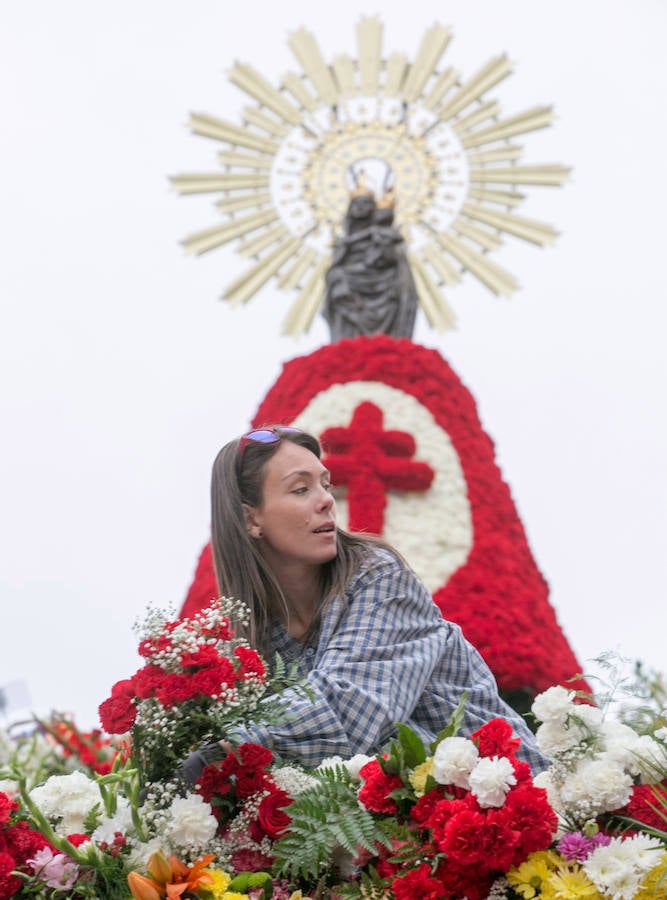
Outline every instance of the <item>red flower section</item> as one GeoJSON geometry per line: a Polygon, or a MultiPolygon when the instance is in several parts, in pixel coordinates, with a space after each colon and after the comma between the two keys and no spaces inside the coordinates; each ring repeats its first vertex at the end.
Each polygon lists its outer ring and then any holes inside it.
{"type": "Polygon", "coordinates": [[[12,874],[13,871],[28,872],[27,862],[39,850],[50,845],[42,834],[31,830],[27,822],[21,820],[13,821],[13,814],[18,811],[18,806],[5,792],[0,792],[0,900],[4,900],[19,895],[23,882],[18,876],[12,874]]]}
{"type": "Polygon", "coordinates": [[[480,756],[485,757],[502,756],[514,759],[520,744],[520,739],[513,736],[513,731],[507,720],[496,718],[487,723],[470,736],[477,745],[480,756]]]}
{"type": "Polygon", "coordinates": [[[431,867],[423,862],[418,869],[413,870],[406,875],[395,879],[391,886],[395,900],[438,900],[443,897],[443,886],[441,882],[431,876],[431,867]]]}
{"type": "Polygon", "coordinates": [[[653,785],[646,784],[636,785],[632,788],[631,799],[625,807],[615,814],[626,816],[652,828],[663,831],[667,831],[667,778],[659,784],[653,785]]]}
{"type": "Polygon", "coordinates": [[[134,701],[135,689],[131,680],[122,680],[113,685],[111,697],[104,701],[99,708],[100,719],[103,727],[109,734],[123,734],[129,731],[134,723],[136,716],[136,707],[134,701]]]}
{"type": "Polygon", "coordinates": [[[395,800],[389,796],[393,791],[403,787],[403,783],[398,775],[387,775],[382,769],[378,761],[374,759],[364,765],[359,771],[360,778],[364,779],[364,783],[359,792],[359,799],[371,812],[392,814],[398,811],[398,806],[395,800]]]}
{"type": "Polygon", "coordinates": [[[284,809],[289,806],[292,800],[284,790],[276,790],[261,800],[258,812],[258,825],[261,830],[258,840],[265,835],[274,840],[278,839],[283,832],[287,829],[291,821],[289,816],[284,809]]]}

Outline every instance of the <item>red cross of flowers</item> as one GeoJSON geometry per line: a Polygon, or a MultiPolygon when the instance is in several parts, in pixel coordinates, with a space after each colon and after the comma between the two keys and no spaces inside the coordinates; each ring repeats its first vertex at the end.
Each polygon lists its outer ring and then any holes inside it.
{"type": "Polygon", "coordinates": [[[410,433],[397,430],[383,430],[383,411],[372,402],[365,401],[356,406],[349,427],[331,427],[322,433],[321,440],[326,452],[322,463],[330,470],[334,485],[346,485],[348,489],[349,529],[381,535],[383,530],[387,491],[426,491],[430,487],[435,473],[429,464],[412,460],[416,449],[415,440],[410,433]]]}

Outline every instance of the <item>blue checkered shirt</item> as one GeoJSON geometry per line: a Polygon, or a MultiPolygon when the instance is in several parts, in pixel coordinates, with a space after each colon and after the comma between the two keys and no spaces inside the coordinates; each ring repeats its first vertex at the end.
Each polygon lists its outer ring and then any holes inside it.
{"type": "Polygon", "coordinates": [[[406,723],[428,746],[449,721],[464,691],[469,690],[461,733],[466,737],[494,717],[506,718],[522,741],[520,756],[530,764],[535,774],[550,764],[536,746],[533,735],[520,716],[500,699],[494,677],[478,652],[464,638],[458,626],[443,619],[428,590],[408,568],[385,550],[376,550],[362,567],[343,595],[335,598],[326,610],[311,647],[291,637],[278,621],[273,628],[273,648],[286,662],[298,661],[298,672],[307,682],[315,697],[312,701],[289,691],[284,695],[289,712],[281,725],[234,731],[233,742],[249,740],[270,748],[280,759],[312,767],[328,756],[348,758],[358,753],[375,754],[396,734],[396,723],[406,723]]]}

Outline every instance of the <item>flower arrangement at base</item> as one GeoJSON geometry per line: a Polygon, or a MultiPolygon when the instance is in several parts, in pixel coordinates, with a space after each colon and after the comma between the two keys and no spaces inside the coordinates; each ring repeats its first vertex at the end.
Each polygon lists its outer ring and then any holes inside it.
{"type": "MultiPolygon", "coordinates": [[[[100,710],[106,728],[130,733],[107,743],[116,750],[109,771],[97,769],[85,752],[52,755],[54,737],[49,729],[18,742],[15,753],[3,744],[0,796],[0,898],[33,897],[45,900],[170,900],[377,900],[540,900],[667,900],[667,733],[662,705],[652,721],[639,715],[640,730],[559,686],[536,697],[537,741],[554,763],[534,778],[519,757],[520,743],[505,720],[492,719],[467,738],[460,735],[465,697],[446,728],[429,747],[408,727],[398,724],[396,738],[376,757],[328,758],[314,771],[277,763],[269,749],[245,742],[207,762],[194,786],[178,772],[185,755],[239,723],[280,721],[285,714],[279,695],[284,686],[301,689],[278,662],[272,676],[261,658],[231,632],[230,618],[239,616],[235,604],[222,599],[192,619],[179,621],[151,611],[140,637],[141,668],[130,678],[117,683],[100,710]],[[25,756],[25,746],[34,747],[35,761],[25,756]]],[[[75,725],[68,722],[65,737],[74,748],[75,725]]],[[[106,748],[107,739],[91,731],[90,740],[106,748]]]]}
{"type": "MultiPolygon", "coordinates": [[[[343,897],[383,896],[404,900],[416,897],[452,897],[484,900],[498,876],[524,861],[531,853],[549,848],[557,827],[557,817],[549,805],[545,790],[534,785],[529,766],[515,756],[521,741],[513,737],[509,723],[494,718],[469,738],[456,736],[464,706],[460,707],[447,728],[428,749],[412,730],[400,725],[398,736],[386,753],[368,761],[359,770],[361,784],[354,796],[361,809],[355,813],[351,805],[342,804],[335,814],[339,835],[332,825],[331,803],[328,797],[317,800],[317,791],[303,793],[288,809],[292,820],[288,833],[275,845],[281,870],[295,877],[320,873],[337,842],[354,855],[360,869],[349,881],[336,884],[335,891],[343,897]],[[328,847],[321,838],[324,816],[332,839],[328,847]],[[351,820],[357,833],[352,836],[351,820]]],[[[329,775],[334,784],[350,785],[349,778],[340,766],[329,775]]]]}
{"type": "Polygon", "coordinates": [[[667,728],[660,726],[651,733],[640,734],[627,724],[608,716],[604,707],[579,702],[575,692],[554,686],[535,699],[532,712],[540,723],[536,736],[540,748],[554,760],[549,770],[535,778],[546,790],[552,807],[559,817],[559,835],[551,851],[531,855],[526,861],[508,872],[505,895],[512,898],[557,900],[582,897],[628,900],[667,898],[667,728]]]}

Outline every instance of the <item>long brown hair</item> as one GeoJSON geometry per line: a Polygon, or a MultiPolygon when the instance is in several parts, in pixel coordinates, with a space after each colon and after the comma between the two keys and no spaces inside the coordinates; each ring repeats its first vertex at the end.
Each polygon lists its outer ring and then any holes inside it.
{"type": "MultiPolygon", "coordinates": [[[[234,623],[235,630],[247,638],[253,647],[269,658],[272,656],[270,642],[272,622],[275,617],[287,622],[289,609],[281,588],[258,548],[257,541],[248,535],[243,504],[257,508],[262,501],[266,464],[285,439],[305,448],[321,459],[320,442],[311,434],[279,426],[270,427],[280,439],[269,443],[250,441],[244,443],[242,455],[239,448],[241,439],[233,439],[221,449],[213,464],[211,487],[213,557],[218,587],[222,595],[241,600],[248,609],[249,621],[247,629],[238,622],[234,623]]],[[[352,535],[339,528],[337,534],[337,556],[322,566],[320,600],[307,637],[316,630],[323,611],[334,597],[343,593],[372,546],[387,546],[374,539],[360,535],[352,535]]]]}

